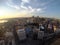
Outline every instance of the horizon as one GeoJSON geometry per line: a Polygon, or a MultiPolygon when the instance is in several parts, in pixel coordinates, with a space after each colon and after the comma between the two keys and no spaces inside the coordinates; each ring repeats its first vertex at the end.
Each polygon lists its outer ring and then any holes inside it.
{"type": "MultiPolygon", "coordinates": [[[[1,20],[5,20],[14,19],[25,18],[29,18],[34,17],[32,16],[28,16],[30,17],[9,17],[11,18],[7,17],[9,18],[4,18],[0,19],[1,20]]],[[[49,19],[47,18],[52,19],[56,19],[60,20],[59,18],[49,17],[40,17],[40,15],[39,18],[45,18],[49,19]]],[[[37,17],[39,16],[35,16],[34,15],[35,19],[37,17]]]]}

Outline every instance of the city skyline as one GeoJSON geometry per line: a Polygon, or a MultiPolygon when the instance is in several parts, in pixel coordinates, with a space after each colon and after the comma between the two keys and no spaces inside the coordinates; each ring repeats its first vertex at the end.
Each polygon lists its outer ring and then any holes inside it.
{"type": "Polygon", "coordinates": [[[8,18],[21,17],[26,17],[35,16],[48,17],[59,18],[60,20],[60,0],[0,0],[0,19],[3,18],[8,18]]]}

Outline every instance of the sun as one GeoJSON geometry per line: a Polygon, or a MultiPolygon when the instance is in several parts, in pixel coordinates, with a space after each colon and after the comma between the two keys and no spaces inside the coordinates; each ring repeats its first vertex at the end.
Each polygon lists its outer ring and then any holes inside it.
{"type": "Polygon", "coordinates": [[[9,12],[10,9],[6,8],[0,8],[0,19],[8,18],[10,13],[9,12]]]}
{"type": "Polygon", "coordinates": [[[0,9],[0,16],[4,16],[6,14],[6,10],[4,9],[0,9]]]}

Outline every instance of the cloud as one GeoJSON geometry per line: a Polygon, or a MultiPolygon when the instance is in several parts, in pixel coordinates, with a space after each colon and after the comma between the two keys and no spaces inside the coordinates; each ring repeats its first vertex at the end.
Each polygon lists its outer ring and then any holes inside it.
{"type": "Polygon", "coordinates": [[[33,7],[29,5],[30,6],[25,6],[25,3],[29,3],[31,1],[29,0],[22,0],[20,7],[29,13],[35,12],[36,9],[35,8],[31,8],[33,7]]]}
{"type": "Polygon", "coordinates": [[[40,11],[43,9],[39,8],[35,10],[40,11]]]}
{"type": "Polygon", "coordinates": [[[18,5],[14,3],[12,0],[8,0],[8,2],[6,3],[8,6],[21,11],[20,12],[26,12],[30,14],[30,13],[34,13],[35,12],[41,13],[44,12],[44,9],[46,9],[45,7],[42,7],[41,9],[39,5],[45,5],[45,2],[44,3],[39,3],[39,1],[38,0],[21,0],[21,3],[18,5]],[[27,6],[25,4],[31,4],[27,6]],[[31,2],[31,1],[34,1],[34,2],[31,2]],[[36,4],[38,4],[36,5],[36,4]],[[33,5],[33,6],[32,5],[33,5]],[[37,5],[38,5],[38,6],[37,5]],[[39,7],[38,6],[39,6],[39,7]]]}
{"type": "Polygon", "coordinates": [[[32,9],[32,7],[30,6],[27,7],[30,9],[32,9]]]}
{"type": "Polygon", "coordinates": [[[40,4],[42,6],[44,6],[48,4],[48,2],[45,2],[40,4]]]}
{"type": "Polygon", "coordinates": [[[20,9],[20,7],[16,5],[12,5],[8,3],[7,4],[8,6],[14,8],[18,10],[20,9]]]}
{"type": "Polygon", "coordinates": [[[20,7],[25,10],[29,9],[25,6],[21,5],[20,7]]]}
{"type": "Polygon", "coordinates": [[[30,0],[22,0],[22,2],[27,3],[29,3],[30,0]]]}

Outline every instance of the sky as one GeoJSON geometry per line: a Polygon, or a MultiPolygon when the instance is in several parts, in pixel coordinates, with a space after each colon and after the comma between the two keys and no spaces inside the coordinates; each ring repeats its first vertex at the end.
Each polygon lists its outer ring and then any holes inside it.
{"type": "Polygon", "coordinates": [[[7,18],[21,17],[26,17],[35,16],[46,17],[59,18],[60,18],[60,0],[0,0],[0,19],[7,18]]]}

